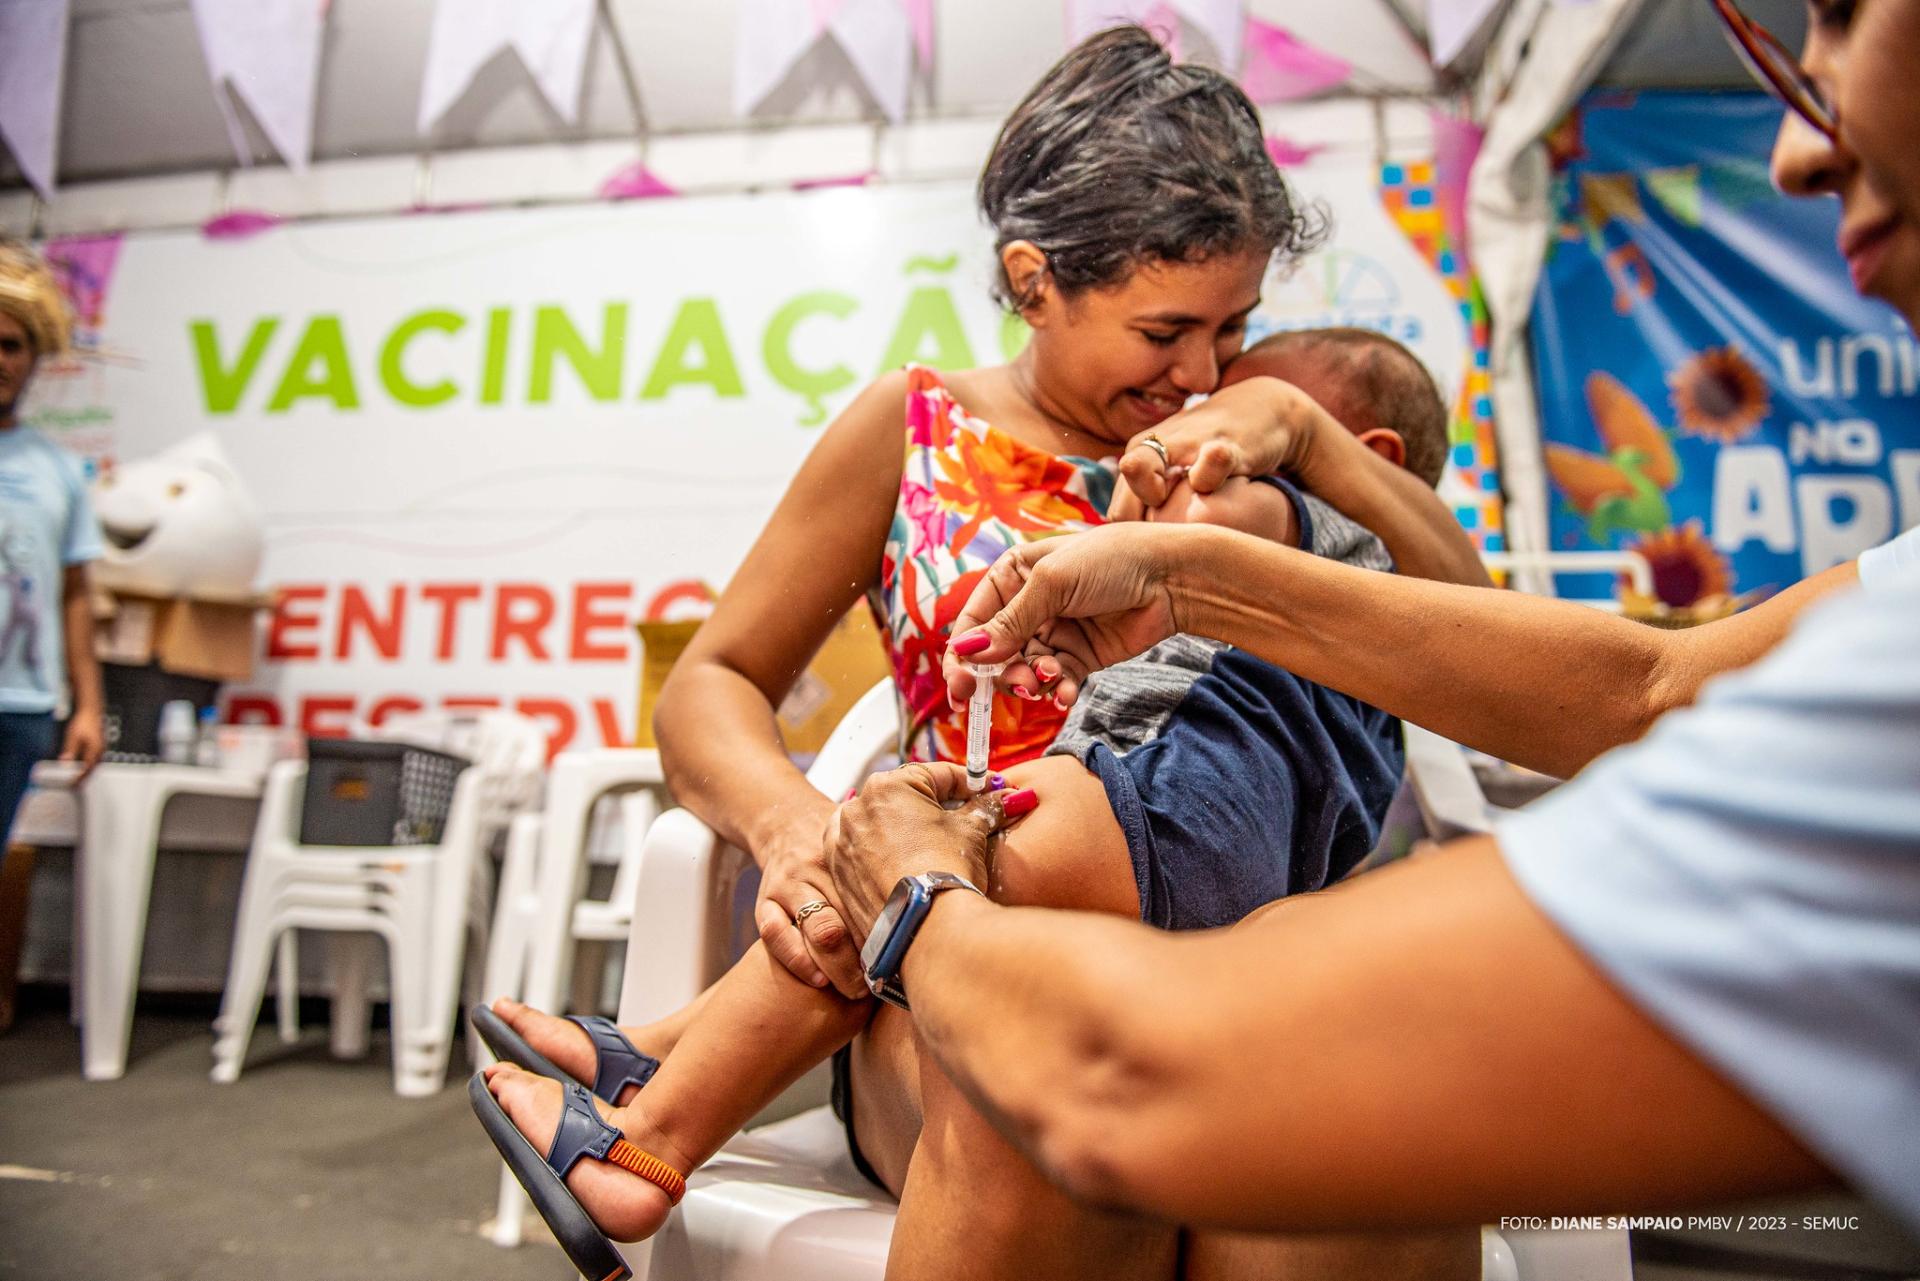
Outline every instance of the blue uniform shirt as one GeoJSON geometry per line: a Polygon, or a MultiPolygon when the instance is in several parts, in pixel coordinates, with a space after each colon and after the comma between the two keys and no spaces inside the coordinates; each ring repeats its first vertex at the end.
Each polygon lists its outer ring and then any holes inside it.
{"type": "Polygon", "coordinates": [[[1609,753],[1569,785],[1502,823],[1496,832],[1508,866],[1524,891],[1638,1006],[1862,1191],[1920,1229],[1920,529],[1860,559],[1863,588],[1814,607],[1775,652],[1752,667],[1711,681],[1695,707],[1667,715],[1641,743],[1609,753]]]}
{"type": "Polygon", "coordinates": [[[28,426],[0,430],[0,712],[51,713],[59,701],[65,669],[62,628],[62,581],[65,567],[99,558],[103,549],[78,462],[28,426]]]}

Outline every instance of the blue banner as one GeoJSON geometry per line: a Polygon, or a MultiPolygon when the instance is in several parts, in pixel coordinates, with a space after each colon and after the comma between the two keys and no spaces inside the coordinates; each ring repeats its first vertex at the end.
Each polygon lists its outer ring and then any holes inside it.
{"type": "MultiPolygon", "coordinates": [[[[1636,612],[1711,618],[1739,598],[1772,592],[1848,558],[1920,521],[1920,346],[1896,312],[1855,292],[1837,248],[1838,202],[1786,198],[1771,187],[1766,164],[1782,109],[1764,94],[1645,92],[1589,95],[1549,140],[1554,160],[1555,233],[1533,314],[1533,338],[1556,549],[1638,549],[1652,564],[1656,602],[1621,594],[1636,612]]],[[[1563,578],[1568,594],[1594,594],[1563,578]]]]}

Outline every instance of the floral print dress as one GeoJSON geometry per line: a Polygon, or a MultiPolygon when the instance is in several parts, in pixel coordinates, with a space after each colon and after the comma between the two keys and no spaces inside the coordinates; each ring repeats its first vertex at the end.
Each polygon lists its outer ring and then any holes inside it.
{"type": "MultiPolygon", "coordinates": [[[[940,667],[951,625],[975,587],[1001,553],[1017,544],[1101,525],[1113,482],[1112,464],[1054,455],[1026,444],[966,413],[933,370],[909,365],[905,417],[905,458],[899,494],[876,588],[869,600],[889,645],[902,722],[901,755],[907,761],[965,760],[966,711],[949,709],[940,667]]],[[[1050,702],[1033,702],[1000,695],[994,701],[991,766],[998,770],[1041,756],[1067,717],[1050,702]]]]}

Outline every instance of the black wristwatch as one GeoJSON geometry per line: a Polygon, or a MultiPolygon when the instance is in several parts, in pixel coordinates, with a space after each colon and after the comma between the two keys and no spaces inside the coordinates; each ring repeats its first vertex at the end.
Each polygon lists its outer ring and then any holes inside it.
{"type": "Polygon", "coordinates": [[[931,872],[900,878],[872,927],[860,956],[872,994],[902,1009],[910,1008],[899,975],[908,949],[931,908],[935,895],[944,890],[963,889],[982,895],[980,888],[961,876],[945,872],[931,872]]]}

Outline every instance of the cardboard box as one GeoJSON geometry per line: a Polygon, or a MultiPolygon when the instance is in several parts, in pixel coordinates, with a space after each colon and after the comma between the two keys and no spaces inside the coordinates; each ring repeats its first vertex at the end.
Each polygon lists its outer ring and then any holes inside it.
{"type": "Polygon", "coordinates": [[[95,597],[96,655],[103,662],[135,667],[154,664],[168,673],[227,682],[247,680],[252,674],[255,649],[255,618],[272,605],[271,595],[256,594],[240,599],[168,598],[109,594],[95,597]]]}
{"type": "MultiPolygon", "coordinates": [[[[870,612],[864,604],[856,606],[837,624],[778,709],[777,720],[789,754],[808,755],[818,752],[839,722],[865,692],[891,675],[891,666],[870,612]]],[[[638,747],[654,747],[653,718],[661,686],[702,623],[698,621],[644,622],[637,625],[642,651],[638,747]]]]}

